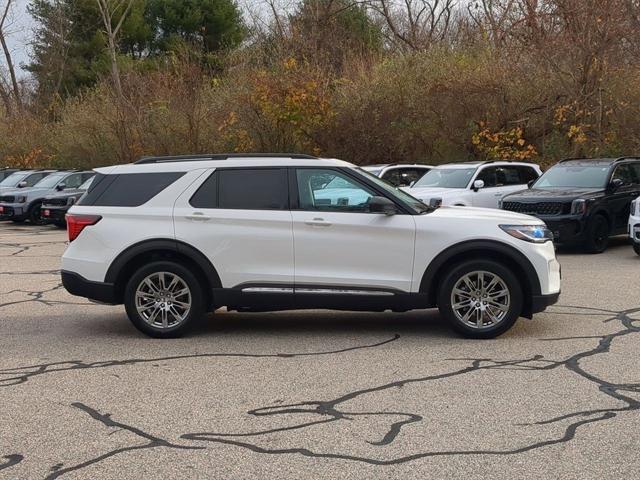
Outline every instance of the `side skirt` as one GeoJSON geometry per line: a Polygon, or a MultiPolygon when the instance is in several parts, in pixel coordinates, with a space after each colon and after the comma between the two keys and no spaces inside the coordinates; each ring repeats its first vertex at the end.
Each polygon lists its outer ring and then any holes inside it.
{"type": "Polygon", "coordinates": [[[381,289],[366,287],[322,286],[259,285],[247,284],[228,289],[214,289],[213,294],[215,301],[216,308],[225,306],[230,310],[259,312],[303,309],[323,309],[353,311],[381,311],[390,310],[399,312],[433,307],[429,303],[427,295],[419,293],[409,293],[397,290],[381,289]]]}

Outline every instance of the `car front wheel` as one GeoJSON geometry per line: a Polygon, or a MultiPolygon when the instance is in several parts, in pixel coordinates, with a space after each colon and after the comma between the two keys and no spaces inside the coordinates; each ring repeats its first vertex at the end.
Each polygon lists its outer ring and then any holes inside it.
{"type": "Polygon", "coordinates": [[[136,328],[149,336],[157,338],[172,338],[181,336],[204,315],[204,299],[200,285],[196,277],[185,267],[181,264],[169,261],[158,261],[149,264],[137,270],[125,286],[125,307],[129,318],[136,328]]]}
{"type": "Polygon", "coordinates": [[[603,252],[608,248],[610,230],[608,221],[604,216],[597,214],[591,221],[588,226],[587,233],[587,239],[585,247],[586,252],[589,253],[598,254],[603,252]]]}
{"type": "Polygon", "coordinates": [[[511,328],[519,317],[522,310],[523,298],[522,288],[517,278],[510,269],[497,262],[486,260],[470,260],[457,265],[446,275],[438,294],[438,307],[442,316],[446,319],[453,329],[464,336],[470,338],[484,339],[497,337],[511,328]]]}

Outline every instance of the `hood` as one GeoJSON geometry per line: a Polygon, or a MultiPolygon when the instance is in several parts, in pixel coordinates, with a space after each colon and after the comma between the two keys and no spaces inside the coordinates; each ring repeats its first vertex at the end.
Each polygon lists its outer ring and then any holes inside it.
{"type": "Polygon", "coordinates": [[[467,189],[457,188],[426,187],[423,188],[419,187],[412,188],[403,188],[404,191],[417,198],[422,199],[441,198],[445,196],[454,194],[458,194],[462,191],[464,191],[467,189]]]}
{"type": "Polygon", "coordinates": [[[536,225],[544,225],[544,222],[537,218],[532,216],[503,210],[484,208],[469,207],[443,206],[438,208],[428,216],[434,215],[440,217],[477,221],[485,220],[494,224],[536,225]]]}
{"type": "Polygon", "coordinates": [[[604,189],[567,187],[565,188],[533,188],[515,192],[503,197],[503,201],[520,201],[527,202],[554,201],[569,202],[579,198],[589,198],[599,196],[604,194],[604,189]]]}

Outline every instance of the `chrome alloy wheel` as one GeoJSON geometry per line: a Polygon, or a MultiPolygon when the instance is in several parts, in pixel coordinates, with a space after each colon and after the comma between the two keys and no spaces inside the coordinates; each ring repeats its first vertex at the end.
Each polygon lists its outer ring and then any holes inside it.
{"type": "Polygon", "coordinates": [[[141,281],[137,288],[135,296],[135,305],[138,313],[143,320],[154,328],[165,329],[174,327],[182,323],[187,317],[191,309],[192,301],[191,291],[185,281],[176,274],[169,272],[155,272],[141,281]]]}
{"type": "Polygon", "coordinates": [[[495,326],[504,320],[508,313],[511,305],[511,298],[509,290],[505,282],[495,273],[484,271],[475,271],[466,274],[458,280],[451,293],[451,303],[452,309],[457,319],[467,326],[478,329],[484,329],[495,326]]]}

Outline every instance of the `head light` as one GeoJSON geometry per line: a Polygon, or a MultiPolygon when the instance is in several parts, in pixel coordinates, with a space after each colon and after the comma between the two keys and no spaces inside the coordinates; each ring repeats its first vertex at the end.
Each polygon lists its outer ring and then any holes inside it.
{"type": "Polygon", "coordinates": [[[69,197],[67,200],[67,205],[74,205],[76,200],[75,197],[69,197]]]}
{"type": "Polygon", "coordinates": [[[431,198],[429,202],[429,206],[436,208],[440,207],[442,204],[442,198],[431,198]]]}
{"type": "Polygon", "coordinates": [[[548,229],[545,225],[500,225],[501,229],[513,237],[532,243],[544,243],[548,241],[553,241],[554,237],[552,231],[548,229]]]}
{"type": "Polygon", "coordinates": [[[581,215],[585,213],[586,211],[586,204],[587,204],[586,200],[582,199],[577,199],[572,202],[571,207],[571,214],[574,215],[581,215]]]}
{"type": "Polygon", "coordinates": [[[27,199],[26,196],[17,196],[15,200],[17,204],[18,203],[25,203],[27,199]]]}

